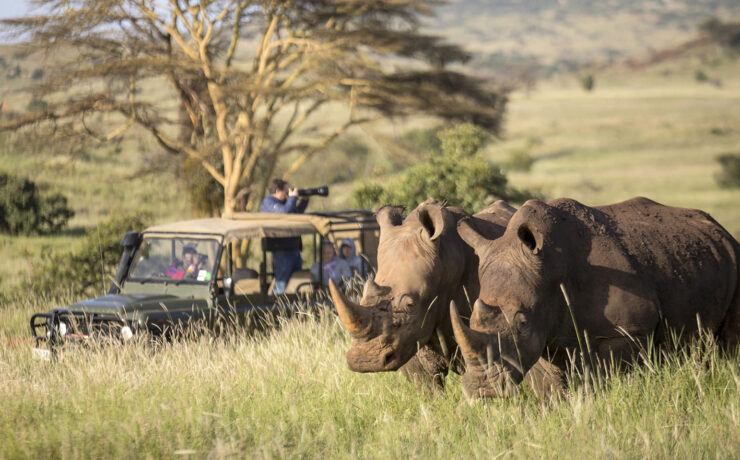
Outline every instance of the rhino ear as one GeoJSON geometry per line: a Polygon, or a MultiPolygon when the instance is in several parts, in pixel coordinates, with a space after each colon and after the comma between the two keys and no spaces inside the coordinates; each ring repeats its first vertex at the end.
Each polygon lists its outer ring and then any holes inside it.
{"type": "Polygon", "coordinates": [[[530,223],[522,223],[517,230],[517,235],[525,249],[533,254],[537,255],[541,252],[543,245],[543,238],[541,233],[537,230],[535,226],[530,223]]]}
{"type": "Polygon", "coordinates": [[[448,218],[446,210],[435,202],[433,203],[424,202],[424,206],[420,206],[418,217],[426,235],[433,241],[439,237],[448,225],[452,225],[448,218]]]}
{"type": "Polygon", "coordinates": [[[397,226],[401,225],[403,218],[403,207],[399,206],[384,206],[377,212],[376,219],[378,223],[381,228],[397,226]]]}
{"type": "Polygon", "coordinates": [[[465,243],[466,243],[474,249],[477,254],[482,254],[488,246],[492,240],[487,239],[476,230],[471,224],[471,218],[465,218],[458,222],[457,227],[458,233],[465,243]]]}

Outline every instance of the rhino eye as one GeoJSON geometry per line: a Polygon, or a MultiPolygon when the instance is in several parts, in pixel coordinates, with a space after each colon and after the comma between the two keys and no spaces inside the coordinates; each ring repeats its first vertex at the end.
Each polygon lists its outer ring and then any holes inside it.
{"type": "Polygon", "coordinates": [[[414,299],[411,295],[405,294],[399,299],[397,306],[397,310],[401,312],[407,312],[413,307],[414,303],[414,299]]]}
{"type": "Polygon", "coordinates": [[[529,325],[528,321],[526,317],[523,313],[519,312],[515,315],[514,321],[514,325],[518,333],[525,333],[528,329],[529,325]]]}

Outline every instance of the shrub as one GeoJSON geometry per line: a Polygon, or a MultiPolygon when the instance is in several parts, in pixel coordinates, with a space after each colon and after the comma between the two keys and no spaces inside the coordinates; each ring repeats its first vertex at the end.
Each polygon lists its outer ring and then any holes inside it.
{"type": "MultiPolygon", "coordinates": [[[[182,180],[187,194],[190,200],[191,209],[198,215],[205,216],[215,216],[220,215],[223,205],[224,194],[222,186],[201,166],[200,161],[192,157],[188,156],[184,158],[182,165],[182,180]]],[[[219,164],[220,159],[216,158],[214,163],[219,164]]]]}
{"type": "Polygon", "coordinates": [[[709,80],[708,76],[706,74],[703,70],[699,69],[696,69],[694,77],[695,77],[695,81],[700,82],[705,82],[709,80]]]}
{"type": "Polygon", "coordinates": [[[595,84],[595,80],[592,74],[587,74],[582,76],[580,81],[583,89],[589,92],[593,90],[595,84]]]}
{"type": "Polygon", "coordinates": [[[523,150],[515,150],[510,153],[506,161],[505,166],[508,170],[515,171],[529,171],[533,165],[534,161],[530,154],[527,150],[521,149],[523,150]]]}
{"type": "Polygon", "coordinates": [[[729,188],[734,187],[740,187],[740,153],[726,153],[717,157],[717,161],[719,162],[722,169],[716,176],[716,180],[720,186],[729,188]]]}
{"type": "Polygon", "coordinates": [[[440,154],[442,151],[441,141],[438,135],[440,129],[438,126],[433,128],[422,128],[409,130],[402,135],[400,140],[402,145],[420,152],[429,156],[440,154]]]}
{"type": "Polygon", "coordinates": [[[60,231],[75,214],[67,205],[67,198],[58,193],[45,195],[40,193],[35,183],[25,178],[21,178],[4,173],[0,173],[0,232],[12,234],[54,233],[60,231]]]}
{"type": "Polygon", "coordinates": [[[42,99],[32,99],[27,105],[26,109],[30,112],[42,112],[46,111],[48,107],[48,103],[42,99]]]}
{"type": "Polygon", "coordinates": [[[31,75],[31,79],[34,80],[39,80],[43,78],[44,74],[44,70],[40,68],[36,68],[32,73],[31,75]]]}
{"type": "Polygon", "coordinates": [[[122,238],[126,231],[143,229],[151,218],[146,214],[137,213],[133,214],[113,214],[93,228],[89,229],[77,247],[69,251],[48,254],[42,258],[39,269],[35,271],[29,283],[33,290],[40,293],[53,293],[63,289],[82,295],[94,295],[107,291],[120,259],[122,251],[120,244],[122,238]]]}
{"type": "Polygon", "coordinates": [[[386,187],[375,184],[362,184],[352,192],[354,204],[361,207],[375,207],[389,203],[406,206],[409,210],[430,197],[446,201],[449,205],[460,206],[470,213],[479,210],[495,199],[502,199],[520,201],[525,198],[526,192],[520,192],[508,186],[507,179],[500,169],[486,161],[478,152],[487,137],[481,128],[469,124],[465,124],[454,128],[440,132],[443,154],[411,167],[406,172],[386,187]]]}

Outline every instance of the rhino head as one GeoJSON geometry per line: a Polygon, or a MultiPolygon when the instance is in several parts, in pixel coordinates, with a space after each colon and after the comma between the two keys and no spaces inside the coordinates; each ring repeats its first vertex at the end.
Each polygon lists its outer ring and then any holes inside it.
{"type": "Polygon", "coordinates": [[[420,205],[403,220],[402,208],[387,206],[378,211],[377,218],[380,228],[380,239],[378,249],[378,268],[376,276],[367,281],[359,304],[352,302],[334,285],[330,284],[331,293],[341,321],[352,336],[352,344],[347,353],[347,361],[350,369],[357,372],[393,371],[400,368],[426,344],[441,322],[447,322],[447,304],[453,292],[460,290],[460,281],[465,264],[463,244],[456,232],[456,216],[441,204],[430,200],[420,205]]]}
{"type": "Polygon", "coordinates": [[[451,321],[456,340],[465,360],[466,370],[462,380],[465,391],[470,397],[488,397],[511,395],[528,370],[538,361],[555,327],[560,324],[562,311],[566,311],[563,297],[560,291],[560,283],[564,270],[564,254],[555,248],[551,240],[552,228],[557,220],[544,203],[532,200],[528,202],[512,217],[503,236],[494,240],[489,240],[478,232],[464,220],[458,222],[458,231],[462,239],[474,249],[480,260],[478,273],[480,284],[479,298],[475,302],[468,328],[461,319],[453,302],[450,306],[451,321]]]}

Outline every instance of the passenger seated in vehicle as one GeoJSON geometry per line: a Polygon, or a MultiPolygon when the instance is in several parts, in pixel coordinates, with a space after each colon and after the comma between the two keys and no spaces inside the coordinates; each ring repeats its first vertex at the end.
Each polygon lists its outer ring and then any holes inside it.
{"type": "MultiPolygon", "coordinates": [[[[345,279],[350,279],[353,275],[350,267],[344,259],[337,257],[333,244],[329,240],[325,240],[322,244],[323,272],[323,278],[321,281],[323,285],[328,285],[329,279],[333,279],[336,284],[340,286],[343,285],[345,279]]],[[[310,269],[313,281],[317,282],[320,278],[319,262],[315,262],[310,269]]]]}
{"type": "Polygon", "coordinates": [[[207,270],[207,254],[201,254],[196,251],[192,256],[192,261],[190,265],[186,267],[186,273],[185,277],[195,279],[199,281],[205,281],[210,279],[210,274],[207,270]]]}
{"type": "Polygon", "coordinates": [[[182,279],[185,275],[189,267],[193,265],[194,254],[197,254],[197,250],[190,246],[185,246],[182,251],[182,260],[174,259],[167,271],[167,277],[175,279],[182,279]]]}
{"type": "Polygon", "coordinates": [[[363,274],[363,259],[356,254],[356,249],[354,239],[347,237],[342,240],[340,246],[339,257],[345,260],[354,274],[359,273],[363,274]]]}

